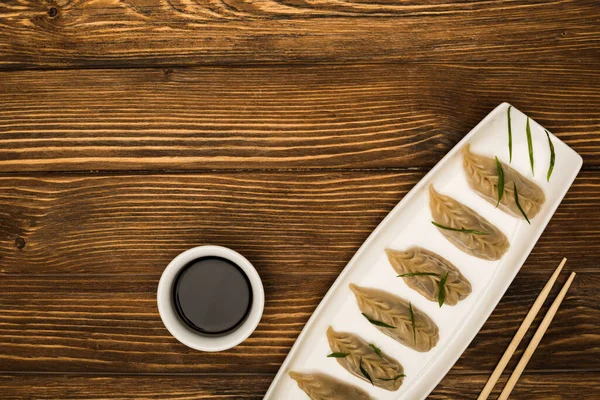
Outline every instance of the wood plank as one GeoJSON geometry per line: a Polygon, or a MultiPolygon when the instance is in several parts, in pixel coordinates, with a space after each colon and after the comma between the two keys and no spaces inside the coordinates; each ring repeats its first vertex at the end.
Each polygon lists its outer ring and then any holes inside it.
{"type": "MultiPolygon", "coordinates": [[[[273,376],[252,375],[230,376],[203,375],[198,376],[125,376],[127,377],[60,375],[56,376],[38,375],[0,375],[0,389],[6,399],[34,398],[39,399],[184,399],[262,399],[273,376]]],[[[530,373],[526,371],[513,392],[512,399],[539,399],[556,400],[572,398],[574,388],[577,387],[577,400],[596,400],[600,385],[600,374],[596,372],[569,374],[530,373]]],[[[448,375],[427,399],[438,400],[475,399],[487,379],[486,375],[448,375]]],[[[499,395],[498,387],[492,394],[492,398],[499,395]]]]}
{"type": "MultiPolygon", "coordinates": [[[[0,364],[5,372],[19,371],[132,373],[273,373],[277,371],[304,325],[336,277],[337,271],[324,271],[318,263],[299,268],[282,265],[272,269],[258,268],[264,283],[266,300],[264,315],[255,333],[242,344],[231,350],[219,353],[204,353],[188,349],[171,337],[162,324],[156,307],[156,287],[159,277],[146,275],[2,275],[2,291],[0,295],[0,364]]],[[[582,272],[573,262],[567,266],[579,272],[578,277],[528,367],[532,370],[600,370],[600,300],[597,288],[600,284],[600,272],[582,272]]],[[[490,373],[550,274],[532,270],[532,265],[525,266],[479,334],[455,366],[455,372],[490,373]]],[[[564,273],[551,295],[555,297],[566,277],[564,273]]],[[[534,331],[522,342],[525,347],[534,331]]],[[[545,309],[533,325],[538,326],[545,309]]],[[[515,365],[521,350],[508,368],[515,365]]]]}
{"type": "Polygon", "coordinates": [[[4,399],[142,399],[180,399],[184,400],[199,399],[262,399],[272,379],[271,376],[258,375],[226,376],[213,375],[191,376],[86,376],[61,375],[57,376],[37,375],[0,375],[0,388],[4,399]]]}
{"type": "MultiPolygon", "coordinates": [[[[425,173],[421,172],[332,171],[328,173],[298,172],[231,172],[225,173],[136,175],[0,176],[0,272],[32,274],[81,273],[149,274],[158,275],[173,257],[187,248],[208,243],[229,246],[243,253],[264,273],[283,270],[294,271],[318,265],[319,272],[331,276],[338,273],[381,220],[425,173]]],[[[565,256],[581,271],[599,271],[597,260],[589,254],[600,254],[600,212],[597,207],[600,184],[600,174],[594,170],[581,173],[531,254],[527,263],[543,273],[553,271],[555,262],[565,256]]]]}
{"type": "Polygon", "coordinates": [[[600,167],[600,65],[550,64],[544,62],[517,68],[510,64],[497,65],[435,64],[320,66],[293,66],[180,69],[171,70],[151,69],[60,71],[32,71],[4,73],[0,82],[0,172],[33,171],[153,170],[336,168],[380,168],[431,167],[494,107],[506,100],[528,114],[569,144],[584,157],[586,167],[600,167]]]}
{"type": "Polygon", "coordinates": [[[600,167],[600,66],[540,64],[515,70],[514,66],[424,65],[420,64],[299,67],[295,66],[167,70],[153,69],[66,71],[33,71],[5,73],[0,81],[0,172],[20,171],[161,170],[300,168],[380,168],[431,167],[500,102],[507,101],[524,111],[569,144],[585,158],[585,167],[600,167]]]}
{"type": "Polygon", "coordinates": [[[45,2],[34,0],[11,0],[0,3],[0,66],[5,68],[118,66],[129,65],[194,65],[224,63],[367,61],[425,61],[538,62],[559,61],[596,63],[600,56],[598,23],[600,13],[595,0],[535,1],[432,1],[428,2],[393,0],[378,3],[327,0],[261,1],[228,0],[223,2],[199,1],[112,0],[71,2],[64,0],[45,2]]]}

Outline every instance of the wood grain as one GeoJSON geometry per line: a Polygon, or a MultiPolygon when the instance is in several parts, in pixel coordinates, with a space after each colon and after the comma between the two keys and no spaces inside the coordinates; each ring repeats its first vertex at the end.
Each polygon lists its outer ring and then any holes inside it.
{"type": "Polygon", "coordinates": [[[208,399],[254,399],[258,400],[262,399],[272,379],[271,375],[239,375],[234,377],[224,375],[178,376],[124,376],[120,377],[110,376],[88,376],[66,375],[53,376],[41,375],[0,375],[0,389],[3,399],[81,399],[176,399],[186,400],[197,399],[201,400],[208,399]]]}
{"type": "MultiPolygon", "coordinates": [[[[270,375],[243,375],[234,377],[213,375],[189,376],[140,376],[132,377],[60,375],[56,376],[38,375],[0,375],[0,388],[4,399],[22,399],[35,397],[37,399],[197,399],[262,399],[272,378],[270,375]],[[234,378],[236,384],[231,384],[234,378]]],[[[577,387],[577,400],[596,400],[600,385],[600,373],[588,373],[567,374],[529,373],[524,375],[513,393],[513,399],[540,399],[551,400],[572,399],[573,388],[577,387]]],[[[485,384],[485,375],[448,375],[427,399],[432,400],[476,399],[479,389],[485,384]]]]}
{"type": "Polygon", "coordinates": [[[194,65],[224,63],[294,62],[299,63],[354,61],[434,61],[529,62],[544,63],[558,60],[577,63],[596,63],[600,57],[599,9],[595,0],[551,1],[413,1],[391,0],[383,2],[318,0],[266,0],[262,1],[228,0],[220,2],[209,0],[188,1],[126,0],[66,1],[9,0],[0,4],[0,66],[6,68],[159,65],[194,65]]]}
{"type": "Polygon", "coordinates": [[[499,103],[508,101],[544,125],[583,156],[587,167],[600,167],[600,65],[554,64],[544,62],[517,68],[509,64],[498,65],[436,64],[244,67],[232,68],[89,70],[69,71],[31,71],[4,73],[0,85],[0,172],[34,171],[259,169],[272,168],[400,168],[431,167],[499,103]]]}
{"type": "MultiPolygon", "coordinates": [[[[194,246],[208,243],[229,246],[243,253],[265,274],[281,271],[302,271],[317,264],[321,272],[333,276],[339,272],[375,227],[425,173],[417,172],[338,171],[334,172],[241,172],[192,174],[94,175],[0,176],[0,272],[33,274],[82,273],[160,274],[169,261],[181,251],[194,246]]],[[[528,263],[541,271],[551,273],[564,255],[581,271],[599,271],[597,260],[589,254],[600,254],[600,213],[598,208],[600,177],[594,170],[581,173],[554,216],[529,258],[528,263]]]]}
{"type": "MultiPolygon", "coordinates": [[[[333,271],[326,273],[316,264],[299,270],[284,266],[261,272],[265,288],[266,303],[263,318],[252,336],[234,349],[218,353],[203,353],[189,349],[172,338],[161,322],[156,305],[156,288],[159,276],[136,275],[2,276],[2,290],[0,297],[0,371],[92,372],[103,373],[276,373],[304,325],[336,277],[333,271]]],[[[528,367],[528,371],[585,370],[599,371],[600,309],[597,299],[597,289],[600,284],[600,273],[580,273],[528,367]]],[[[453,373],[490,373],[505,349],[547,278],[546,274],[528,270],[534,267],[528,264],[518,276],[488,321],[454,368],[453,373]]],[[[521,353],[521,348],[507,368],[507,372],[513,368],[521,353]]],[[[554,298],[564,280],[563,276],[549,298],[554,298]]],[[[538,325],[549,304],[546,304],[533,326],[538,325]]],[[[533,334],[533,329],[523,341],[523,349],[533,334]]]]}
{"type": "MultiPolygon", "coordinates": [[[[441,400],[475,399],[557,261],[568,256],[567,268],[579,272],[573,287],[512,395],[516,399],[597,399],[600,388],[600,266],[600,172],[600,8],[595,0],[416,1],[280,0],[9,0],[0,2],[0,330],[0,397],[8,399],[261,399],[304,324],[348,260],[386,214],[428,170],[495,106],[506,100],[535,119],[584,156],[584,168],[508,292],[465,353],[429,398],[441,400]],[[190,247],[208,243],[230,246],[245,254],[259,270],[266,289],[266,312],[255,334],[240,346],[222,353],[201,353],[186,348],[169,335],[158,317],[155,299],[159,274],[174,255],[190,247]]],[[[523,352],[519,348],[495,394],[523,352]]],[[[538,326],[547,305],[532,326],[538,326]]],[[[550,297],[556,296],[564,275],[550,297]]]]}

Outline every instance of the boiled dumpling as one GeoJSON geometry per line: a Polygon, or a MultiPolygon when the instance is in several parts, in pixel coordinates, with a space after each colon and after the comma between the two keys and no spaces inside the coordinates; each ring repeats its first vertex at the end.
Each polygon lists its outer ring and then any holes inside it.
{"type": "Polygon", "coordinates": [[[384,353],[374,345],[370,345],[361,338],[351,333],[334,331],[331,326],[327,331],[327,338],[332,352],[347,354],[345,357],[340,357],[336,358],[339,364],[352,374],[365,381],[371,383],[376,386],[391,391],[398,390],[402,383],[404,376],[404,371],[402,365],[397,361],[384,353]],[[367,374],[366,376],[361,370],[361,366],[367,374]]]}
{"type": "Polygon", "coordinates": [[[434,252],[415,246],[403,251],[399,251],[386,249],[387,256],[393,268],[399,275],[406,274],[412,274],[427,273],[435,275],[416,275],[403,277],[404,281],[409,287],[418,292],[430,301],[438,302],[439,296],[440,281],[445,274],[448,273],[444,286],[444,291],[443,304],[449,305],[453,306],[468,296],[471,292],[471,284],[452,263],[434,252]]]}
{"type": "Polygon", "coordinates": [[[423,312],[405,300],[387,292],[377,289],[360,287],[354,284],[350,284],[350,288],[356,296],[358,307],[365,317],[379,330],[402,344],[420,352],[426,352],[432,349],[437,343],[439,339],[439,330],[436,324],[423,312]],[[411,307],[414,320],[414,327],[411,316],[411,307]]]}
{"type": "Polygon", "coordinates": [[[511,215],[518,218],[524,218],[515,201],[514,190],[515,184],[517,188],[519,204],[529,219],[535,218],[545,200],[545,196],[543,190],[535,183],[525,177],[508,165],[501,162],[504,178],[504,192],[498,205],[498,175],[496,160],[491,158],[476,154],[470,151],[470,146],[468,143],[463,149],[463,168],[467,177],[468,182],[472,189],[489,202],[511,215]]]}
{"type": "Polygon", "coordinates": [[[431,184],[429,192],[430,196],[430,207],[433,219],[438,224],[450,229],[438,228],[441,233],[452,243],[461,250],[476,257],[488,260],[499,260],[509,248],[509,242],[506,236],[486,219],[472,209],[452,198],[438,193],[431,184]]]}
{"type": "Polygon", "coordinates": [[[290,371],[289,376],[296,381],[299,387],[313,400],[372,400],[368,393],[358,388],[338,380],[328,375],[321,373],[303,373],[290,371]]]}

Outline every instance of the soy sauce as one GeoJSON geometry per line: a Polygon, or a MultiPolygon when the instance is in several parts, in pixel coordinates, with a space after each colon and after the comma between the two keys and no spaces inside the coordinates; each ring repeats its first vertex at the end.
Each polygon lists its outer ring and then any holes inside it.
{"type": "Polygon", "coordinates": [[[249,279],[239,266],[224,258],[211,256],[197,259],[190,262],[180,271],[174,282],[173,291],[175,308],[180,319],[190,328],[203,334],[214,335],[224,334],[233,331],[244,322],[250,311],[252,303],[252,291],[249,279]]]}

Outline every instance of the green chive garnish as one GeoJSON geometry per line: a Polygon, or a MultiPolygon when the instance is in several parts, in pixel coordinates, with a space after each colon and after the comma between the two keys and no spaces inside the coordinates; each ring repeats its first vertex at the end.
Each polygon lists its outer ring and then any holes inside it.
{"type": "Polygon", "coordinates": [[[400,374],[393,378],[377,378],[381,381],[394,381],[400,378],[403,378],[407,376],[404,374],[400,374]]]}
{"type": "Polygon", "coordinates": [[[449,272],[446,272],[440,281],[439,284],[438,303],[440,308],[444,304],[445,296],[445,285],[449,272]]]}
{"type": "Polygon", "coordinates": [[[495,158],[496,162],[498,177],[498,197],[496,207],[498,207],[504,193],[504,174],[502,166],[497,156],[495,158]]]}
{"type": "Polygon", "coordinates": [[[387,328],[391,328],[393,329],[397,327],[393,326],[392,326],[380,321],[374,320],[368,317],[366,314],[362,313],[361,313],[368,321],[374,325],[387,328]]]}
{"type": "Polygon", "coordinates": [[[532,171],[532,175],[534,175],[534,158],[533,147],[531,131],[530,126],[529,117],[527,117],[526,126],[526,134],[527,138],[528,148],[530,163],[532,171]]]}
{"type": "Polygon", "coordinates": [[[408,273],[397,275],[397,277],[404,277],[423,276],[438,276],[438,274],[429,272],[410,272],[412,273],[408,273]]]}
{"type": "Polygon", "coordinates": [[[548,142],[550,150],[550,162],[547,174],[547,181],[551,180],[550,179],[551,174],[552,174],[555,162],[555,153],[554,146],[549,135],[549,131],[545,130],[548,140],[548,142]]]}
{"type": "Polygon", "coordinates": [[[373,344],[369,344],[369,345],[377,355],[381,358],[383,358],[383,356],[382,352],[377,346],[373,344]]]}
{"type": "Polygon", "coordinates": [[[507,110],[508,128],[508,139],[509,157],[511,163],[512,161],[512,133],[511,122],[510,111],[512,107],[513,106],[509,106],[507,110]]]}
{"type": "Polygon", "coordinates": [[[529,224],[531,224],[525,212],[522,208],[519,202],[518,198],[518,194],[517,190],[516,183],[514,183],[514,194],[515,202],[518,208],[528,223],[529,224]]]}
{"type": "Polygon", "coordinates": [[[416,330],[414,314],[412,306],[412,303],[409,302],[409,308],[411,323],[413,332],[414,340],[415,345],[416,343],[416,330]]]}
{"type": "Polygon", "coordinates": [[[437,227],[442,229],[459,232],[474,234],[479,235],[488,235],[488,233],[476,230],[462,229],[453,228],[442,225],[434,221],[431,221],[432,224],[437,227]]]}
{"type": "Polygon", "coordinates": [[[370,376],[364,368],[363,369],[362,363],[362,359],[360,359],[359,364],[359,368],[364,377],[368,379],[369,382],[373,385],[374,385],[372,380],[370,376]]]}
{"type": "Polygon", "coordinates": [[[329,358],[344,358],[348,356],[349,354],[350,353],[334,352],[326,356],[329,358]]]}

